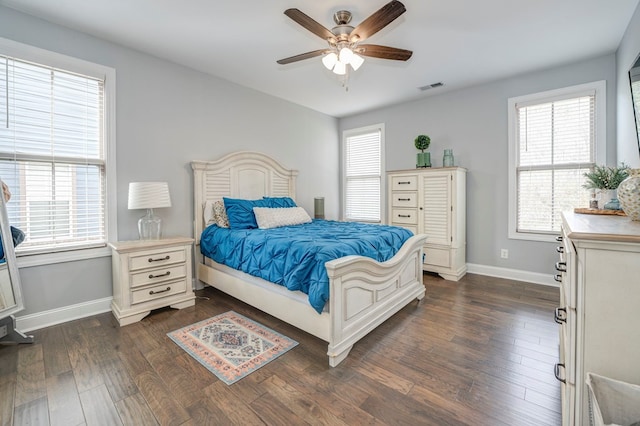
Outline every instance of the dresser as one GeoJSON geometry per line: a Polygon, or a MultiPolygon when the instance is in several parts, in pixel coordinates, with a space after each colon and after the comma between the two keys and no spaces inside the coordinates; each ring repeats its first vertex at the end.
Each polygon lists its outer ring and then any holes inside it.
{"type": "Polygon", "coordinates": [[[554,279],[560,282],[560,304],[555,313],[555,320],[560,326],[560,345],[559,362],[555,367],[556,378],[561,382],[562,410],[562,424],[566,426],[573,425],[589,425],[588,389],[585,383],[587,373],[591,372],[625,382],[640,384],[640,222],[635,222],[626,217],[563,213],[562,234],[558,239],[561,243],[557,248],[560,258],[556,265],[557,274],[554,279]]]}
{"type": "Polygon", "coordinates": [[[466,257],[466,169],[459,167],[449,167],[445,168],[431,168],[393,171],[387,172],[388,198],[388,223],[395,226],[402,226],[417,234],[426,234],[428,238],[424,247],[423,270],[437,273],[447,280],[458,281],[467,272],[466,257]]]}
{"type": "Polygon", "coordinates": [[[113,291],[112,311],[121,326],[127,325],[141,320],[152,310],[168,306],[179,309],[195,305],[195,296],[192,289],[192,248],[194,240],[190,238],[173,238],[169,239],[129,241],[109,243],[112,251],[113,291]]]}

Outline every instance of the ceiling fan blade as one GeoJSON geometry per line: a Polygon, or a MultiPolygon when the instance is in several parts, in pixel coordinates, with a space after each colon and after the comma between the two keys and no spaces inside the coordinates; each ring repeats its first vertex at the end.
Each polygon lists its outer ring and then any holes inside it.
{"type": "Polygon", "coordinates": [[[407,61],[411,57],[413,52],[409,50],[402,49],[385,46],[368,44],[360,44],[356,49],[356,53],[360,54],[364,56],[386,59],[396,60],[403,61],[407,61]]]}
{"type": "Polygon", "coordinates": [[[317,22],[310,17],[299,10],[300,9],[293,8],[285,10],[284,14],[303,27],[325,40],[332,39],[335,43],[335,37],[333,33],[328,29],[317,22]]]}
{"type": "Polygon", "coordinates": [[[282,59],[277,61],[277,63],[283,65],[303,60],[319,56],[330,51],[326,49],[321,49],[319,50],[311,51],[290,57],[282,59]]]}
{"type": "Polygon", "coordinates": [[[394,0],[384,6],[361,23],[352,31],[349,37],[351,42],[363,41],[379,31],[404,13],[406,10],[405,6],[399,1],[394,0]]]}

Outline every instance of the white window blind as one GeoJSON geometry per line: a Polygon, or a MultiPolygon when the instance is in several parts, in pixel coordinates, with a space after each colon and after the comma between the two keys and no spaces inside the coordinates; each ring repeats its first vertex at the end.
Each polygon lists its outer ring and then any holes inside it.
{"type": "Polygon", "coordinates": [[[595,90],[590,93],[570,96],[550,101],[537,101],[516,104],[516,123],[517,153],[516,165],[517,193],[517,208],[516,231],[520,233],[532,233],[553,234],[559,232],[561,223],[560,213],[578,207],[588,207],[590,193],[582,187],[585,182],[583,174],[594,166],[596,149],[595,90]]]}
{"type": "Polygon", "coordinates": [[[12,196],[7,208],[11,225],[25,232],[25,240],[17,249],[17,253],[47,252],[104,245],[106,241],[105,222],[104,85],[103,80],[6,56],[0,56],[0,177],[9,186],[12,196]]]}
{"type": "Polygon", "coordinates": [[[345,220],[376,222],[381,222],[381,187],[382,135],[381,128],[348,134],[345,139],[345,220]]]}

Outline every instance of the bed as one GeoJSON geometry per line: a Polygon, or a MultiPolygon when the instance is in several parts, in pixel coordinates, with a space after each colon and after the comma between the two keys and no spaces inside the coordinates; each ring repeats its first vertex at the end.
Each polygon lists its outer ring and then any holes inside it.
{"type": "Polygon", "coordinates": [[[295,200],[297,171],[287,169],[269,156],[255,152],[236,152],[214,161],[195,161],[191,163],[194,175],[194,234],[196,241],[196,273],[199,280],[327,342],[329,365],[334,367],[344,360],[355,343],[413,300],[424,298],[425,288],[422,282],[422,247],[427,236],[421,235],[411,236],[391,259],[381,263],[363,256],[347,256],[327,262],[325,266],[329,280],[329,300],[324,310],[320,314],[308,302],[307,295],[299,291],[290,291],[282,286],[236,270],[201,255],[200,238],[205,228],[204,209],[206,202],[227,197],[252,200],[264,197],[290,197],[295,200]]]}

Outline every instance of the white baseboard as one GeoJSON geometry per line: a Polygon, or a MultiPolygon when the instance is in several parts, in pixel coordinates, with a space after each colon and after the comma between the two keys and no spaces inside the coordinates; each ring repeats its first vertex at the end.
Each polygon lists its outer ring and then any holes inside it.
{"type": "Polygon", "coordinates": [[[16,317],[16,328],[22,332],[27,332],[51,326],[70,321],[102,313],[111,311],[111,306],[112,296],[107,298],[99,299],[78,304],[63,307],[47,311],[16,317]]]}
{"type": "Polygon", "coordinates": [[[467,263],[467,272],[482,275],[528,282],[548,286],[559,287],[559,283],[555,281],[552,274],[545,274],[527,271],[505,268],[467,263]]]}

